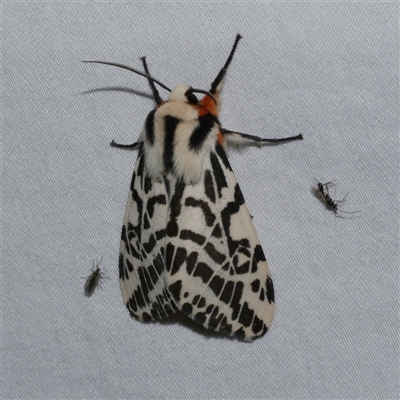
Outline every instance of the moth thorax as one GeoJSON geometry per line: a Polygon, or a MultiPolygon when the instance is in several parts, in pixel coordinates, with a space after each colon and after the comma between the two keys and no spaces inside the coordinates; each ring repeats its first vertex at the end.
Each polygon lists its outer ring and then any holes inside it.
{"type": "Polygon", "coordinates": [[[186,96],[185,95],[185,94],[190,87],[189,85],[181,83],[182,84],[177,84],[171,92],[170,92],[168,100],[171,101],[186,102],[187,104],[188,100],[186,96]]]}

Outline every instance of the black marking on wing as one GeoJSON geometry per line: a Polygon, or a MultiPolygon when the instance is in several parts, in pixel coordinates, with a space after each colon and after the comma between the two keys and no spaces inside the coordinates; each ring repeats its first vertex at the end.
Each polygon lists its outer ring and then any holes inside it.
{"type": "Polygon", "coordinates": [[[205,243],[206,239],[203,235],[198,234],[190,230],[182,230],[180,233],[179,238],[183,240],[190,240],[199,245],[203,245],[205,243]]]}
{"type": "Polygon", "coordinates": [[[233,311],[232,314],[232,319],[236,321],[238,314],[241,307],[240,301],[243,293],[244,286],[243,282],[238,281],[236,283],[234,291],[230,305],[233,311]]]}
{"type": "Polygon", "coordinates": [[[215,203],[216,199],[214,187],[214,184],[211,171],[207,169],[205,172],[204,177],[204,185],[205,193],[208,199],[213,203],[215,203]]]}
{"type": "Polygon", "coordinates": [[[147,175],[146,174],[144,182],[144,186],[143,188],[146,195],[152,190],[152,179],[147,175]]]}
{"type": "Polygon", "coordinates": [[[243,326],[248,327],[250,326],[253,320],[254,315],[254,311],[248,307],[248,303],[246,302],[244,302],[240,313],[239,320],[238,320],[243,326]]]}
{"type": "Polygon", "coordinates": [[[233,240],[230,235],[231,215],[235,214],[240,211],[240,206],[244,203],[244,199],[238,184],[236,184],[235,189],[234,201],[228,203],[225,208],[221,212],[221,217],[224,228],[225,234],[227,238],[230,258],[232,257],[243,243],[242,241],[233,240]]]}
{"type": "Polygon", "coordinates": [[[213,307],[212,305],[211,304],[211,309],[213,308],[213,311],[212,312],[209,319],[208,326],[211,329],[216,330],[216,329],[221,322],[221,321],[223,317],[223,313],[219,314],[219,308],[218,306],[214,308],[213,307]]]}
{"type": "Polygon", "coordinates": [[[171,269],[172,263],[174,256],[175,251],[175,247],[173,244],[169,243],[168,243],[166,247],[165,256],[165,260],[166,270],[169,272],[171,269]]]}
{"type": "Polygon", "coordinates": [[[166,230],[164,229],[162,229],[155,232],[155,233],[157,241],[159,241],[165,237],[166,235],[166,230]]]}
{"type": "Polygon", "coordinates": [[[130,187],[130,190],[133,191],[136,178],[136,177],[140,177],[140,178],[144,176],[144,167],[145,163],[144,156],[141,149],[140,148],[138,158],[139,166],[138,164],[137,174],[134,172],[132,176],[130,187]]]}
{"type": "Polygon", "coordinates": [[[208,242],[204,248],[205,251],[215,263],[220,264],[221,264],[226,260],[226,256],[218,251],[215,247],[211,242],[208,242]]]}
{"type": "Polygon", "coordinates": [[[224,172],[219,162],[218,158],[214,152],[211,152],[210,157],[212,168],[214,173],[215,181],[219,197],[220,199],[222,196],[222,190],[223,188],[227,188],[228,186],[226,181],[224,172]]]}
{"type": "Polygon", "coordinates": [[[247,261],[240,265],[235,265],[235,270],[236,274],[247,274],[249,272],[250,268],[250,261],[247,261]]]}
{"type": "Polygon", "coordinates": [[[165,186],[168,197],[169,199],[171,196],[171,192],[170,183],[169,179],[165,176],[163,176],[163,179],[165,186]]]}
{"type": "Polygon", "coordinates": [[[255,247],[254,256],[258,261],[266,261],[266,259],[263,251],[261,245],[258,245],[255,247]]]}
{"type": "Polygon", "coordinates": [[[272,280],[270,277],[267,277],[266,283],[267,295],[268,302],[270,303],[274,302],[274,290],[272,280]]]}
{"type": "Polygon", "coordinates": [[[251,254],[249,250],[246,248],[242,246],[240,248],[239,246],[238,252],[244,254],[246,257],[251,258],[251,254]]]}
{"type": "Polygon", "coordinates": [[[147,254],[151,253],[151,252],[155,247],[157,243],[155,236],[152,234],[149,239],[148,242],[142,244],[142,245],[144,252],[142,252],[142,257],[145,258],[147,257],[147,254]]]}
{"type": "Polygon", "coordinates": [[[232,295],[235,283],[232,281],[227,281],[225,284],[225,285],[219,298],[221,301],[227,304],[229,304],[232,297],[232,295]]]}
{"type": "Polygon", "coordinates": [[[179,247],[178,247],[175,255],[172,267],[170,272],[171,274],[171,276],[177,273],[180,269],[186,260],[187,258],[187,252],[185,248],[179,247]]]}
{"type": "Polygon", "coordinates": [[[194,278],[195,277],[199,277],[202,279],[203,283],[207,283],[210,279],[212,276],[214,271],[206,264],[201,262],[199,262],[196,267],[193,273],[194,278]]]}
{"type": "Polygon", "coordinates": [[[215,148],[216,152],[223,162],[224,166],[230,171],[232,171],[232,169],[229,162],[225,152],[222,146],[217,142],[215,148]]]}
{"type": "MultiPolygon", "coordinates": [[[[127,275],[125,273],[124,258],[122,254],[120,254],[119,257],[118,265],[119,267],[119,279],[123,280],[128,279],[127,275]]],[[[123,225],[123,231],[125,227],[123,225]]]]}
{"type": "Polygon", "coordinates": [[[167,236],[174,237],[178,235],[179,230],[177,222],[177,218],[180,216],[182,206],[181,202],[183,194],[185,188],[185,184],[181,178],[175,185],[175,190],[170,202],[170,219],[167,226],[167,236]]]}
{"type": "Polygon", "coordinates": [[[153,218],[154,210],[154,208],[156,204],[160,204],[164,205],[167,203],[165,195],[159,194],[161,195],[154,196],[148,199],[147,204],[147,211],[149,215],[150,218],[153,218]]]}
{"type": "Polygon", "coordinates": [[[255,315],[254,318],[252,326],[252,330],[254,334],[256,334],[262,330],[264,325],[264,322],[255,315]]]}
{"type": "Polygon", "coordinates": [[[185,206],[198,207],[200,207],[204,215],[205,221],[207,226],[213,226],[215,222],[216,218],[216,217],[212,212],[209,206],[205,201],[201,200],[197,200],[192,197],[188,197],[185,201],[185,206]]]}
{"type": "Polygon", "coordinates": [[[222,236],[222,234],[221,229],[219,224],[216,224],[212,233],[212,237],[213,236],[217,238],[221,238],[222,236]]]}
{"type": "MultiPolygon", "coordinates": [[[[140,218],[137,226],[133,226],[130,222],[129,227],[132,232],[133,232],[133,236],[137,237],[138,244],[139,243],[141,243],[142,239],[141,235],[142,231],[142,221],[140,218]]],[[[132,198],[133,200],[136,204],[138,211],[138,213],[141,217],[143,214],[143,202],[141,198],[135,189],[133,189],[132,192],[132,198]]],[[[129,242],[128,245],[129,247],[129,242]]]]}
{"type": "Polygon", "coordinates": [[[180,300],[182,287],[182,282],[179,280],[169,286],[169,290],[172,295],[177,302],[180,300]]]}
{"type": "Polygon", "coordinates": [[[182,306],[181,310],[184,314],[189,315],[192,313],[193,308],[191,304],[189,303],[184,303],[182,306]]]}
{"type": "Polygon", "coordinates": [[[216,297],[218,297],[222,290],[225,280],[219,276],[217,275],[215,275],[209,284],[209,286],[214,293],[216,297]]]}
{"type": "Polygon", "coordinates": [[[260,288],[260,281],[259,279],[255,279],[255,280],[251,282],[251,287],[253,292],[258,293],[260,288]]]}
{"type": "Polygon", "coordinates": [[[204,325],[204,324],[206,320],[206,314],[203,312],[198,312],[193,318],[195,322],[199,324],[204,325]]]}

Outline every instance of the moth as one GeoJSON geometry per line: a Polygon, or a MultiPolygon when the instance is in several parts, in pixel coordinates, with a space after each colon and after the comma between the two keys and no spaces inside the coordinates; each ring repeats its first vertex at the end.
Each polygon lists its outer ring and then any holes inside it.
{"type": "Polygon", "coordinates": [[[123,300],[132,316],[143,322],[160,320],[180,311],[204,327],[241,340],[250,341],[265,334],[270,326],[274,313],[274,289],[267,262],[242,193],[223,148],[229,143],[259,142],[277,143],[302,139],[302,135],[280,139],[266,139],[222,128],[218,116],[222,83],[241,37],[237,35],[229,56],[208,91],[194,88],[186,84],[179,84],[172,90],[150,75],[146,60],[142,58],[144,72],[120,64],[98,61],[89,62],[117,66],[147,77],[157,107],[148,114],[138,141],[128,146],[111,142],[111,146],[123,148],[138,148],[138,154],[131,183],[121,237],[119,261],[119,277],[123,300]],[[156,85],[170,92],[167,100],[162,100],[156,85]],[[199,101],[196,94],[203,96],[199,101]]]}

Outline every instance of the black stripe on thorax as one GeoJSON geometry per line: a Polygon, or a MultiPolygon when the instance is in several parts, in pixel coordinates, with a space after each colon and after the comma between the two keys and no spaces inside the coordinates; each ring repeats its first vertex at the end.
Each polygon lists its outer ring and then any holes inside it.
{"type": "Polygon", "coordinates": [[[153,145],[154,143],[155,136],[154,131],[154,117],[156,110],[156,109],[152,111],[151,111],[148,115],[145,122],[145,131],[146,137],[150,144],[153,145]]]}
{"type": "Polygon", "coordinates": [[[200,150],[204,142],[214,126],[219,124],[218,118],[209,113],[206,114],[198,118],[199,122],[199,126],[195,128],[190,137],[189,143],[189,147],[191,150],[198,151],[200,150]]]}
{"type": "Polygon", "coordinates": [[[164,119],[164,129],[165,133],[164,146],[164,151],[163,158],[165,170],[168,171],[172,170],[173,166],[174,144],[174,140],[175,132],[176,128],[180,121],[179,119],[171,116],[166,116],[164,119]]]}

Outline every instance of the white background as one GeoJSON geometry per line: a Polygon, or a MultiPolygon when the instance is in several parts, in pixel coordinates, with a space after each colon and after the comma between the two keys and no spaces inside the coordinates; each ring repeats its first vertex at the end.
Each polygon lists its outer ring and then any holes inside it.
{"type": "Polygon", "coordinates": [[[399,398],[399,68],[399,4],[395,2],[273,2],[137,2],[133,3],[65,2],[10,2],[2,4],[2,194],[3,198],[2,269],[2,398],[352,398],[399,398]],[[110,140],[131,144],[137,139],[146,116],[153,106],[146,79],[113,67],[80,63],[82,59],[121,62],[141,69],[140,57],[146,54],[152,75],[171,87],[180,81],[206,90],[224,63],[238,32],[243,36],[225,82],[221,120],[225,128],[265,137],[283,137],[303,133],[305,141],[261,148],[254,146],[228,152],[244,193],[272,272],[276,296],[276,312],[272,327],[264,337],[250,344],[211,335],[178,317],[165,323],[142,324],[130,318],[119,291],[117,266],[120,231],[136,153],[110,148],[110,140]],[[361,211],[359,218],[337,218],[310,192],[315,178],[323,182],[336,179],[336,199],[349,193],[342,211],[361,211]],[[102,255],[109,280],[89,299],[83,295],[83,278],[102,255]]]}

